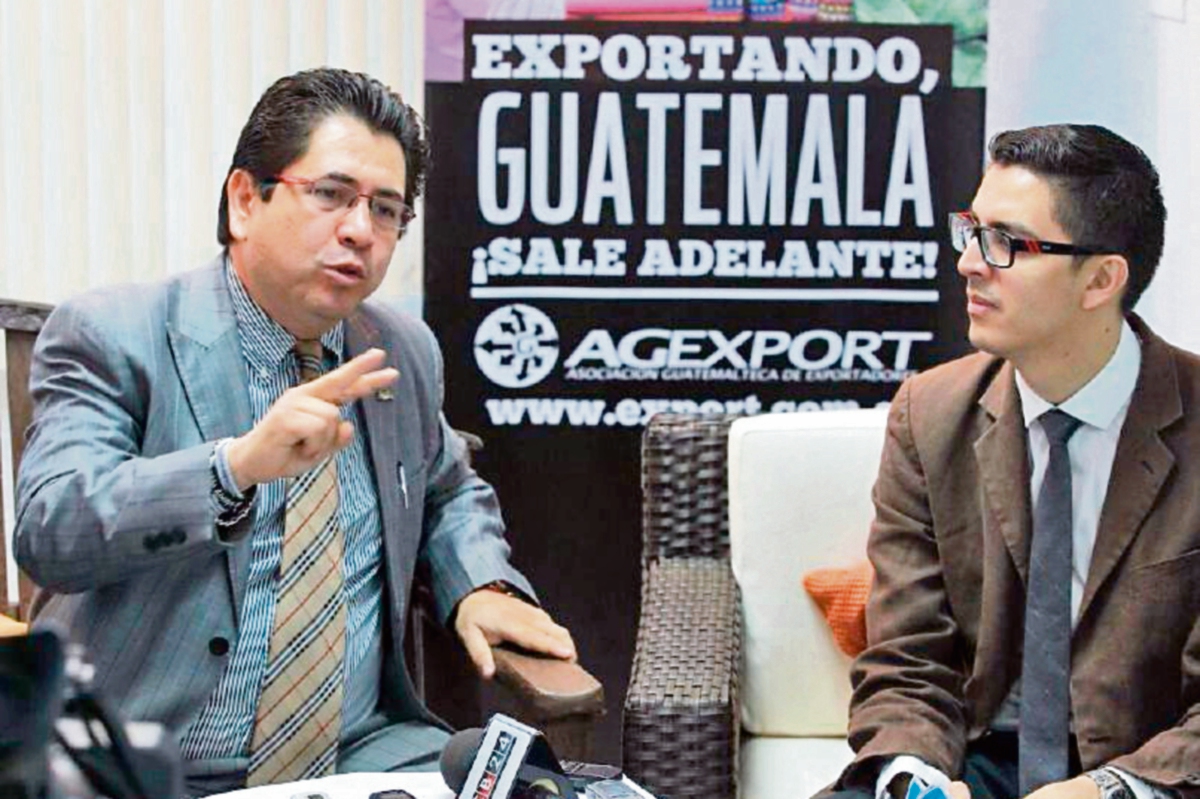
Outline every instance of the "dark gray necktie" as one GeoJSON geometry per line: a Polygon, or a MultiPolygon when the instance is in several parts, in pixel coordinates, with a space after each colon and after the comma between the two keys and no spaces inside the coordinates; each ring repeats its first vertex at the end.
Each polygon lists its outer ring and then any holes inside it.
{"type": "Polygon", "coordinates": [[[1072,542],[1072,503],[1071,472],[1067,442],[1082,422],[1055,408],[1038,417],[1050,443],[1048,464],[1035,509],[1026,602],[1021,685],[1019,740],[1019,784],[1022,797],[1046,784],[1063,780],[1068,776],[1070,697],[1072,542]]]}

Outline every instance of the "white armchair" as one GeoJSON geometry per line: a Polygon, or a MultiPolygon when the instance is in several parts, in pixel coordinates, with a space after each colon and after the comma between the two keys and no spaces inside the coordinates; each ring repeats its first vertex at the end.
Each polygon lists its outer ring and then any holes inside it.
{"type": "Polygon", "coordinates": [[[818,567],[849,566],[862,559],[873,511],[870,498],[882,448],[887,413],[885,409],[761,415],[747,418],[664,416],[653,419],[643,440],[644,537],[642,609],[632,677],[625,705],[625,769],[658,795],[671,798],[737,796],[747,799],[806,799],[836,777],[852,756],[845,740],[849,694],[849,658],[837,648],[821,613],[802,587],[802,575],[818,567]]]}
{"type": "Polygon", "coordinates": [[[740,753],[741,796],[750,799],[805,799],[836,778],[852,756],[846,740],[850,658],[836,647],[825,619],[801,586],[802,575],[818,567],[849,566],[865,557],[867,534],[874,513],[869,494],[878,470],[886,418],[885,409],[763,415],[739,420],[732,425],[729,440],[731,566],[741,594],[743,614],[742,723],[744,733],[740,753]]]}

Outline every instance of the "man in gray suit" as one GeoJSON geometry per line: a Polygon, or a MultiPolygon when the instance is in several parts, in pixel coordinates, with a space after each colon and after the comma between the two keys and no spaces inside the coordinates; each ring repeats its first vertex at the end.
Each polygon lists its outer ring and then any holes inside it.
{"type": "Polygon", "coordinates": [[[442,416],[442,362],[436,342],[425,324],[366,299],[380,284],[422,188],[428,152],[423,122],[399,96],[368,76],[323,68],[283,78],[265,91],[241,134],[220,200],[218,236],[225,252],[209,265],[156,284],[94,291],[64,303],[50,316],[37,343],[31,377],[35,412],[19,477],[16,546],[19,563],[42,588],[35,601],[35,625],[54,622],[87,647],[100,691],[132,718],[160,721],[178,732],[190,791],[197,794],[345,771],[430,767],[447,734],[416,697],[404,665],[403,636],[414,573],[427,574],[440,618],[453,626],[484,677],[494,671],[489,645],[505,641],[565,659],[576,657],[570,635],[535,604],[529,583],[511,567],[495,493],[470,469],[464,443],[442,416]]]}

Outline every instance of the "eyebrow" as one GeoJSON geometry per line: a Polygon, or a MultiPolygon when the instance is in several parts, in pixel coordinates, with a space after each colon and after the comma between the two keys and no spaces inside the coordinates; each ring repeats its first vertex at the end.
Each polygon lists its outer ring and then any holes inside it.
{"type": "Polygon", "coordinates": [[[978,224],[984,227],[988,227],[1009,234],[1015,238],[1019,238],[1031,240],[1040,240],[1041,237],[1029,229],[1021,225],[1009,223],[1001,221],[990,224],[983,225],[972,207],[969,212],[972,219],[978,224]]]}
{"type": "MultiPolygon", "coordinates": [[[[344,173],[336,172],[325,173],[325,178],[334,180],[356,188],[361,188],[360,182],[353,177],[344,173]]],[[[375,196],[397,199],[405,203],[406,201],[403,193],[394,189],[385,187],[376,190],[372,195],[375,196]]]]}

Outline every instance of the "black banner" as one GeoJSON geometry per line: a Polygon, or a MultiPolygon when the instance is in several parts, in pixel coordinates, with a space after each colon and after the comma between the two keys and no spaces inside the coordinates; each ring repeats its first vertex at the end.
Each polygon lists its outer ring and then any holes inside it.
{"type": "Polygon", "coordinates": [[[453,424],[481,434],[488,443],[479,467],[497,486],[514,534],[517,559],[576,634],[584,662],[603,678],[617,717],[634,634],[639,537],[637,438],[656,411],[765,412],[868,406],[888,401],[904,376],[960,353],[965,345],[961,290],[946,229],[946,215],[967,205],[982,168],[982,91],[950,88],[951,28],[927,26],[467,22],[462,84],[430,84],[427,98],[434,148],[426,226],[425,313],[447,353],[447,411],[453,424]]]}

